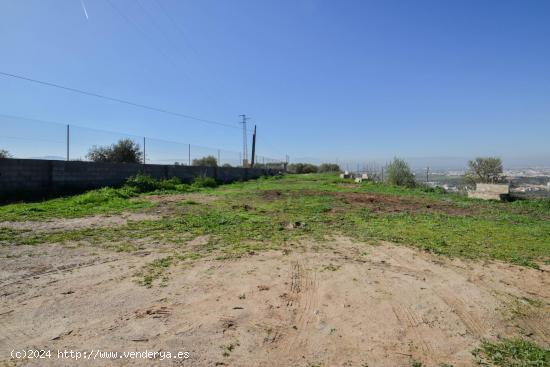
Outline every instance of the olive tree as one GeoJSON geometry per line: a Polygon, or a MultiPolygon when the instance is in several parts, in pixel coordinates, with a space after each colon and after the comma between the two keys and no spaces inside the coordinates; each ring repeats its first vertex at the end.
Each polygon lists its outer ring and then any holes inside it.
{"type": "Polygon", "coordinates": [[[408,164],[403,160],[399,158],[394,158],[393,161],[388,164],[386,168],[386,182],[392,185],[410,187],[416,186],[415,177],[410,168],[408,164]]]}
{"type": "Polygon", "coordinates": [[[503,181],[503,168],[501,159],[497,157],[477,157],[476,159],[468,161],[468,169],[464,176],[465,181],[469,183],[498,183],[503,181]]]}
{"type": "Polygon", "coordinates": [[[217,167],[217,160],[214,156],[210,155],[201,158],[193,159],[192,164],[194,166],[202,166],[213,167],[217,167]]]}
{"type": "Polygon", "coordinates": [[[143,155],[139,144],[129,139],[121,139],[116,143],[109,146],[93,146],[85,157],[88,159],[95,162],[129,163],[141,163],[143,155]]]}

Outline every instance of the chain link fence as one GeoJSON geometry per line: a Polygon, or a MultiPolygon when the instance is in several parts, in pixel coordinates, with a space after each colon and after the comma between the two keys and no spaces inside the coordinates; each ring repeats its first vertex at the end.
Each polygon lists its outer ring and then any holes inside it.
{"type": "MultiPolygon", "coordinates": [[[[123,139],[128,139],[138,145],[143,155],[143,163],[148,164],[175,165],[192,165],[195,160],[210,156],[215,158],[218,166],[242,167],[244,158],[251,163],[251,157],[243,157],[242,152],[207,147],[188,143],[171,141],[143,136],[112,132],[69,124],[24,118],[6,115],[0,115],[0,151],[6,151],[9,157],[27,159],[69,160],[88,161],[88,152],[94,147],[110,146],[123,139]]],[[[254,167],[283,169],[285,165],[285,160],[256,155],[254,167]]]]}

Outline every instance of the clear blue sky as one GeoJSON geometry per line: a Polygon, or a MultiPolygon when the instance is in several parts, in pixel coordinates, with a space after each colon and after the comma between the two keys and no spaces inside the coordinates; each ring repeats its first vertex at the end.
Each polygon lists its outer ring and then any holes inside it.
{"type": "MultiPolygon", "coordinates": [[[[312,157],[324,160],[344,159],[381,160],[397,155],[405,157],[468,157],[488,154],[527,159],[550,167],[550,1],[484,1],[250,0],[245,1],[177,0],[110,0],[122,15],[106,0],[83,0],[89,17],[84,12],[81,0],[3,0],[0,4],[0,70],[236,125],[242,112],[250,115],[259,128],[259,154],[270,156],[312,157]],[[161,10],[165,8],[177,26],[161,10]]],[[[237,129],[222,128],[79,95],[0,76],[0,113],[74,124],[234,150],[241,149],[241,132],[237,129]]]]}

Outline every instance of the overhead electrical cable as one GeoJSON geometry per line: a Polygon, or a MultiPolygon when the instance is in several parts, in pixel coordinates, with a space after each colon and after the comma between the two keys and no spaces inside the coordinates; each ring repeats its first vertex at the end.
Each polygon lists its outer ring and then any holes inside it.
{"type": "Polygon", "coordinates": [[[182,113],[148,105],[105,95],[80,89],[69,87],[54,83],[39,80],[15,74],[0,71],[0,75],[22,80],[42,85],[56,88],[68,91],[98,98],[111,101],[136,107],[148,110],[176,116],[209,124],[213,124],[229,128],[242,130],[239,126],[213,120],[205,119],[182,113]]]}

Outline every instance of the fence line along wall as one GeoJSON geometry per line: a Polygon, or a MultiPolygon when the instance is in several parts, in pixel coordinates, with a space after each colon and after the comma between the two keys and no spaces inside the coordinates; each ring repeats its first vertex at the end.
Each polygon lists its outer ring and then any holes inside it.
{"type": "Polygon", "coordinates": [[[108,186],[121,186],[129,176],[140,174],[146,174],[158,179],[176,177],[185,182],[190,182],[196,177],[201,176],[210,177],[225,183],[233,181],[252,179],[265,175],[275,175],[279,170],[252,168],[226,167],[202,167],[196,166],[137,164],[123,163],[110,163],[46,160],[24,159],[0,159],[0,200],[4,201],[20,198],[36,198],[76,192],[108,186]]]}

